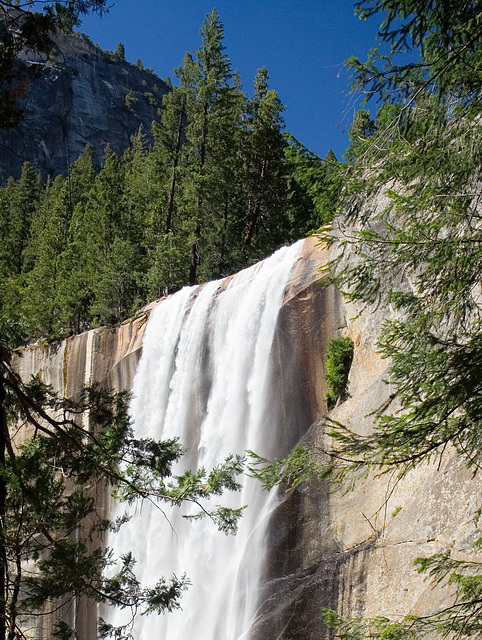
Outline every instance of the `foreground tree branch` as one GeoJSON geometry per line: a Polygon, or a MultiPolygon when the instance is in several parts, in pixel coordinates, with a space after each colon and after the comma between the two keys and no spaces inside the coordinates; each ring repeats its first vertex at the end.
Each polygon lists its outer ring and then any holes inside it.
{"type": "MultiPolygon", "coordinates": [[[[109,487],[118,498],[131,502],[140,499],[177,506],[189,501],[199,506],[201,512],[193,518],[209,517],[222,532],[234,532],[242,510],[208,505],[210,498],[240,488],[236,477],[243,469],[243,458],[234,455],[210,471],[202,469],[171,477],[172,465],[181,457],[183,450],[176,439],[158,442],[134,437],[130,427],[125,394],[117,394],[94,387],[85,389],[77,402],[60,397],[36,378],[26,385],[11,367],[8,349],[3,347],[0,365],[0,411],[2,444],[0,451],[0,640],[15,640],[23,637],[22,620],[26,616],[42,614],[47,603],[58,609],[57,603],[66,598],[86,598],[92,601],[131,609],[133,619],[138,613],[163,612],[178,608],[182,592],[189,584],[187,577],[160,578],[155,587],[144,588],[134,574],[135,559],[129,555],[122,558],[113,577],[107,578],[104,571],[116,561],[105,544],[105,533],[119,529],[122,523],[111,522],[99,512],[93,496],[109,487]],[[89,430],[82,427],[82,416],[88,410],[89,430]],[[34,563],[35,571],[23,571],[34,563]],[[15,426],[19,421],[24,427],[19,430],[15,426]]],[[[119,629],[100,621],[100,637],[128,637],[130,626],[119,629]]],[[[59,618],[55,638],[72,637],[67,622],[59,618]]]]}

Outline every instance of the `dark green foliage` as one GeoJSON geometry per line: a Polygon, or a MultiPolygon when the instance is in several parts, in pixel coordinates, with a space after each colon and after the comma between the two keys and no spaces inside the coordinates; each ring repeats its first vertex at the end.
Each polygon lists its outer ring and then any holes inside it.
{"type": "Polygon", "coordinates": [[[244,253],[251,256],[252,263],[261,257],[260,247],[268,248],[271,244],[273,249],[290,236],[290,222],[285,209],[289,196],[288,189],[288,180],[291,173],[291,168],[286,161],[285,155],[286,143],[282,134],[284,123],[282,116],[284,108],[276,92],[268,88],[268,71],[264,67],[258,70],[254,85],[254,97],[248,102],[241,147],[246,198],[247,215],[243,235],[244,253]]]}
{"type": "Polygon", "coordinates": [[[72,214],[75,206],[80,202],[84,202],[87,198],[89,192],[93,185],[96,173],[93,161],[93,154],[91,146],[87,145],[83,152],[71,166],[68,178],[70,214],[72,214]]]}
{"type": "Polygon", "coordinates": [[[343,165],[337,161],[335,154],[331,149],[324,160],[315,153],[310,151],[300,142],[289,133],[285,133],[284,138],[287,143],[285,154],[288,160],[294,164],[294,171],[292,175],[292,187],[294,197],[303,199],[299,205],[299,212],[297,216],[297,226],[305,229],[304,233],[308,234],[332,222],[339,206],[339,195],[341,191],[343,178],[342,173],[343,165]]]}
{"type": "Polygon", "coordinates": [[[121,42],[119,42],[116,48],[115,53],[115,54],[121,61],[125,61],[125,47],[123,43],[121,42]]]}
{"type": "Polygon", "coordinates": [[[58,334],[60,329],[61,304],[59,299],[60,267],[60,257],[68,241],[68,231],[70,219],[68,183],[62,176],[48,183],[42,196],[41,202],[32,218],[30,240],[24,252],[25,262],[31,265],[23,280],[25,288],[23,310],[29,331],[33,334],[51,336],[58,334]]]}
{"type": "Polygon", "coordinates": [[[370,113],[366,110],[362,109],[355,113],[352,124],[349,130],[349,136],[350,144],[345,153],[346,160],[354,160],[365,151],[369,149],[372,143],[371,139],[377,128],[377,123],[370,118],[370,113]]]}
{"type": "Polygon", "coordinates": [[[329,339],[327,346],[325,367],[326,371],[325,377],[328,388],[326,396],[326,401],[329,408],[333,407],[339,398],[343,398],[347,387],[349,373],[353,357],[354,349],[354,344],[351,338],[345,336],[329,339]]]}
{"type": "MultiPolygon", "coordinates": [[[[260,69],[255,80],[253,98],[246,98],[239,75],[233,72],[223,44],[224,29],[216,10],[207,15],[201,30],[202,44],[194,54],[187,54],[175,72],[180,81],[164,99],[160,123],[153,124],[153,145],[147,147],[142,130],[132,138],[132,145],[120,158],[107,149],[102,167],[95,171],[90,146],[72,165],[66,179],[59,177],[43,186],[31,165],[25,165],[20,181],[11,180],[0,192],[0,229],[3,240],[0,250],[0,283],[4,292],[0,308],[19,324],[19,339],[30,339],[62,337],[97,325],[122,321],[148,301],[174,291],[188,284],[226,276],[263,258],[286,243],[294,241],[332,219],[339,189],[340,164],[333,158],[324,162],[289,135],[283,135],[282,105],[276,92],[269,88],[267,69],[260,69]]],[[[126,108],[135,109],[137,97],[126,94],[126,108]]]]}
{"type": "MultiPolygon", "coordinates": [[[[160,578],[154,587],[145,588],[139,582],[134,573],[135,559],[129,554],[120,559],[112,576],[106,578],[105,569],[114,565],[115,559],[104,543],[107,530],[117,531],[122,522],[111,522],[97,511],[96,495],[109,489],[120,499],[130,502],[141,499],[178,506],[186,502],[193,502],[201,508],[198,517],[209,517],[223,533],[234,533],[243,510],[207,505],[210,497],[241,488],[236,478],[243,468],[243,459],[239,456],[231,456],[210,471],[203,469],[172,476],[172,466],[184,453],[177,440],[157,441],[133,438],[126,407],[126,397],[94,387],[84,389],[77,402],[58,397],[50,388],[34,378],[28,385],[23,384],[9,364],[7,348],[2,347],[0,387],[1,394],[0,509],[0,583],[1,590],[0,613],[6,629],[0,628],[1,637],[13,640],[22,637],[22,619],[82,598],[96,602],[130,609],[132,614],[170,611],[178,607],[182,592],[189,583],[185,577],[160,578]],[[28,430],[18,443],[18,423],[28,430]]],[[[130,625],[117,629],[100,621],[101,637],[129,638],[130,625]]],[[[72,632],[61,615],[57,628],[57,637],[69,637],[72,632]]]]}
{"type": "Polygon", "coordinates": [[[138,100],[131,91],[125,95],[125,105],[128,111],[133,111],[138,101],[138,100]]]}
{"type": "Polygon", "coordinates": [[[20,179],[16,183],[12,178],[2,192],[3,204],[0,214],[0,229],[2,240],[0,251],[0,258],[1,264],[0,273],[5,276],[19,275],[28,265],[24,265],[24,251],[29,240],[33,215],[38,205],[42,189],[40,178],[31,164],[25,162],[20,179]]]}
{"type": "Polygon", "coordinates": [[[379,40],[390,44],[391,52],[388,56],[382,55],[375,49],[371,50],[367,61],[363,64],[354,57],[348,61],[354,72],[354,82],[370,95],[377,95],[383,102],[392,103],[415,98],[419,91],[429,92],[441,100],[448,95],[455,96],[462,104],[480,101],[480,52],[479,48],[481,35],[479,16],[481,7],[479,0],[457,0],[453,2],[434,2],[430,0],[362,0],[355,4],[360,17],[364,19],[380,12],[386,12],[379,31],[379,40]],[[413,62],[399,64],[397,55],[408,51],[417,52],[420,57],[413,62]]]}
{"type": "Polygon", "coordinates": [[[247,468],[249,475],[260,481],[266,490],[270,490],[276,486],[280,486],[285,487],[286,491],[294,490],[298,485],[310,481],[315,477],[322,478],[330,474],[330,467],[317,461],[308,447],[298,444],[285,459],[276,459],[269,461],[252,451],[247,452],[250,462],[247,468]]]}

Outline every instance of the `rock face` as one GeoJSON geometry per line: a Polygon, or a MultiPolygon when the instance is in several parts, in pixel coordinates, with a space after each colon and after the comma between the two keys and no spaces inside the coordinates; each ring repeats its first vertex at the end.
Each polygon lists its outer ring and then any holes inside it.
{"type": "MultiPolygon", "coordinates": [[[[313,482],[281,497],[271,524],[271,549],[260,615],[253,630],[252,639],[313,640],[331,636],[324,626],[321,607],[331,608],[346,616],[385,616],[393,618],[432,613],[451,602],[451,592],[443,587],[434,587],[413,568],[415,559],[451,549],[453,558],[475,559],[470,544],[475,519],[481,506],[480,481],[454,454],[448,453],[441,459],[416,469],[399,481],[394,474],[359,479],[352,490],[346,492],[323,481],[313,482]]],[[[377,355],[375,342],[387,310],[368,312],[340,300],[337,312],[344,318],[342,333],[351,336],[355,344],[355,354],[350,374],[348,399],[333,410],[329,416],[357,433],[368,433],[373,427],[373,415],[389,405],[392,412],[397,408],[390,385],[386,383],[388,364],[377,355]]],[[[316,450],[326,448],[328,443],[323,420],[315,422],[302,440],[316,450]]]]}
{"type": "Polygon", "coordinates": [[[153,73],[123,61],[119,56],[102,50],[82,34],[60,34],[55,37],[54,46],[48,58],[24,53],[23,60],[32,70],[32,79],[25,87],[18,105],[24,110],[24,120],[12,130],[0,131],[0,183],[4,184],[9,176],[19,178],[23,162],[30,161],[44,176],[68,173],[69,164],[76,160],[87,144],[91,144],[96,162],[100,165],[107,142],[118,155],[129,146],[130,138],[142,126],[144,132],[149,135],[152,121],[159,120],[158,109],[162,104],[162,96],[169,91],[168,85],[153,73]]]}
{"type": "MultiPolygon", "coordinates": [[[[480,506],[480,484],[454,456],[448,455],[438,463],[419,468],[398,482],[390,475],[360,479],[352,491],[344,493],[322,481],[314,482],[287,494],[281,492],[270,523],[269,539],[257,618],[251,630],[250,640],[317,640],[328,635],[322,622],[321,607],[337,608],[343,615],[390,616],[427,613],[436,609],[448,595],[439,589],[433,590],[412,567],[416,557],[432,554],[451,545],[455,558],[470,554],[471,522],[480,506]]],[[[333,410],[331,417],[360,432],[372,429],[372,414],[391,399],[391,388],[384,381],[387,364],[376,353],[375,342],[385,311],[368,313],[344,303],[332,287],[325,287],[319,281],[319,267],[327,262],[328,254],[311,239],[306,241],[285,293],[285,302],[279,317],[276,339],[278,358],[283,364],[276,373],[282,388],[284,379],[297,381],[286,396],[273,410],[283,412],[289,403],[297,402],[298,424],[287,424],[280,441],[293,441],[293,433],[315,448],[327,446],[322,417],[325,411],[324,355],[328,338],[341,333],[352,336],[355,344],[355,354],[350,376],[349,398],[333,410]]],[[[37,373],[62,393],[72,397],[85,382],[95,380],[120,389],[129,388],[139,356],[148,312],[148,308],[139,317],[116,328],[97,329],[52,346],[35,345],[24,350],[16,365],[24,378],[37,373]]],[[[85,611],[79,618],[77,627],[83,638],[94,639],[93,612],[85,611]]]]}

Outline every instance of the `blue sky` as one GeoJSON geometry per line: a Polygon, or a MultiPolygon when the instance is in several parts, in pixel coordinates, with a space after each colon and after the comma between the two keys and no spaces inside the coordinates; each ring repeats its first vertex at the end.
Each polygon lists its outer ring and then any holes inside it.
{"type": "Polygon", "coordinates": [[[109,14],[102,18],[91,16],[84,19],[81,29],[103,48],[113,50],[121,40],[125,45],[127,61],[135,62],[138,57],[161,77],[173,76],[173,68],[179,65],[186,51],[195,51],[200,43],[199,29],[205,15],[215,7],[224,23],[226,52],[234,68],[240,71],[244,88],[249,94],[258,68],[266,66],[270,76],[270,88],[277,90],[286,108],[284,115],[287,128],[308,147],[323,156],[332,148],[339,159],[348,143],[347,129],[360,102],[348,94],[349,75],[343,63],[351,54],[365,59],[368,50],[376,44],[376,35],[381,16],[363,22],[354,15],[353,0],[216,0],[113,0],[109,14]]]}

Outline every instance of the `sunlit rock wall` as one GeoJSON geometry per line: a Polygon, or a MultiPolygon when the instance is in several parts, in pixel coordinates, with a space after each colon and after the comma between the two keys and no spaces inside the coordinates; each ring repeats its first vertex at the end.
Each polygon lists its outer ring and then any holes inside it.
{"type": "MultiPolygon", "coordinates": [[[[414,559],[450,550],[454,558],[475,559],[471,545],[475,529],[474,520],[482,505],[482,486],[479,478],[450,451],[445,451],[444,456],[411,472],[400,481],[395,473],[356,479],[351,489],[330,486],[324,481],[317,481],[281,496],[271,523],[270,552],[267,559],[266,580],[257,619],[251,639],[314,640],[330,636],[323,623],[322,607],[337,609],[344,616],[385,616],[399,619],[406,615],[422,615],[431,613],[452,602],[453,593],[445,586],[432,587],[431,583],[414,569],[414,559]]],[[[375,416],[381,412],[395,412],[398,406],[393,387],[388,382],[388,362],[380,358],[376,349],[376,339],[389,310],[382,308],[367,308],[340,301],[335,311],[343,318],[337,322],[341,334],[352,336],[356,348],[349,381],[349,397],[330,413],[330,417],[358,433],[368,433],[372,430],[375,416]]],[[[324,420],[317,420],[302,438],[316,453],[330,446],[324,420]]]]}
{"type": "MultiPolygon", "coordinates": [[[[480,505],[481,483],[451,454],[411,473],[400,482],[394,474],[357,480],[352,491],[344,492],[321,480],[279,496],[279,501],[271,519],[259,606],[249,640],[317,640],[328,636],[321,615],[321,607],[338,608],[343,615],[391,616],[430,612],[448,600],[446,591],[435,590],[413,569],[413,559],[452,547],[455,558],[470,554],[471,523],[480,505]]],[[[344,303],[333,288],[319,283],[319,267],[327,262],[328,253],[309,238],[293,272],[278,321],[272,367],[276,370],[272,410],[287,418],[279,440],[281,457],[299,438],[319,451],[327,446],[322,417],[325,411],[324,356],[328,339],[341,333],[352,337],[356,346],[347,399],[333,410],[330,417],[363,434],[373,428],[373,416],[383,408],[397,409],[390,385],[386,383],[388,363],[376,353],[376,339],[388,310],[366,310],[344,303]]],[[[67,397],[75,396],[83,384],[95,381],[120,390],[130,388],[139,356],[149,307],[136,318],[115,328],[97,329],[53,345],[35,345],[23,350],[15,365],[25,379],[36,373],[67,397]]],[[[85,640],[95,639],[95,611],[80,607],[76,615],[77,629],[85,640]]]]}
{"type": "Polygon", "coordinates": [[[96,382],[117,390],[126,390],[130,388],[140,354],[143,334],[149,310],[147,309],[134,319],[127,321],[116,327],[106,327],[89,331],[55,343],[37,343],[20,350],[15,360],[15,367],[24,380],[37,375],[46,383],[49,384],[63,396],[75,398],[84,385],[96,382]]]}
{"type": "MultiPolygon", "coordinates": [[[[28,381],[31,376],[38,376],[63,396],[69,398],[76,398],[84,385],[98,383],[108,388],[119,390],[126,390],[130,388],[140,354],[143,334],[148,315],[149,308],[134,319],[123,323],[120,327],[96,329],[52,344],[35,344],[21,350],[14,359],[14,366],[24,380],[28,381]]],[[[60,610],[60,616],[73,626],[82,640],[95,640],[97,636],[97,612],[94,604],[82,600],[66,603],[60,610]]],[[[32,637],[36,640],[51,640],[53,615],[44,615],[28,621],[27,625],[26,638],[32,637]]],[[[108,491],[101,495],[96,495],[97,507],[101,513],[107,515],[111,509],[111,501],[108,491]]],[[[60,603],[52,603],[52,607],[46,606],[45,613],[57,608],[60,603]]]]}

